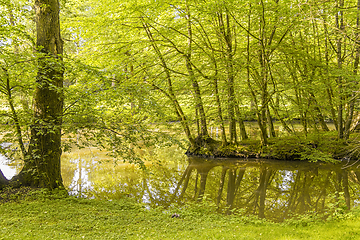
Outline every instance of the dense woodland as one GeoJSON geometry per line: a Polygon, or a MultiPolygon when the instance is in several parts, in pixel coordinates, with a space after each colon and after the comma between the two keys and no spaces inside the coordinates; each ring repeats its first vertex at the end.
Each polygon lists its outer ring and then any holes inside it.
{"type": "Polygon", "coordinates": [[[61,152],[74,145],[91,144],[111,151],[112,155],[131,162],[141,162],[135,150],[142,147],[150,147],[185,143],[176,137],[183,134],[186,146],[195,149],[213,142],[209,132],[212,127],[219,129],[221,146],[235,145],[249,138],[245,121],[256,121],[259,130],[257,138],[263,147],[269,144],[269,139],[277,137],[274,122],[280,125],[281,131],[291,135],[305,136],[314,131],[329,132],[329,123],[334,124],[337,139],[348,139],[360,119],[358,100],[358,72],[360,52],[360,0],[306,0],[252,0],[246,1],[226,0],[222,1],[204,0],[167,1],[59,0],[0,0],[0,62],[1,142],[11,142],[26,164],[18,181],[55,188],[62,185],[59,170],[61,152]],[[293,128],[294,121],[299,121],[301,128],[293,128]]]}

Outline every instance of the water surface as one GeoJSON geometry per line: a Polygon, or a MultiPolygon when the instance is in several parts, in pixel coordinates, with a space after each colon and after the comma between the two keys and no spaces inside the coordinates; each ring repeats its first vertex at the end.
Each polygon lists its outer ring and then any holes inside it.
{"type": "MultiPolygon", "coordinates": [[[[87,148],[63,154],[62,161],[62,174],[65,185],[68,189],[70,194],[82,197],[105,199],[116,199],[128,196],[146,204],[150,207],[156,205],[166,207],[175,203],[182,204],[187,202],[202,201],[205,197],[217,205],[222,212],[230,212],[235,209],[241,211],[246,215],[253,215],[278,221],[282,221],[297,214],[312,213],[323,213],[350,209],[358,205],[360,200],[360,175],[359,162],[342,162],[337,164],[313,163],[298,161],[277,161],[265,159],[213,159],[189,158],[184,155],[182,150],[171,148],[163,150],[147,157],[150,161],[146,162],[146,171],[142,170],[137,166],[117,161],[94,148],[87,148]]],[[[15,164],[11,164],[6,158],[0,155],[0,168],[8,179],[18,172],[21,167],[15,164]]]]}
{"type": "Polygon", "coordinates": [[[360,170],[357,163],[350,163],[344,162],[337,164],[312,163],[297,161],[288,162],[263,159],[214,159],[188,158],[180,152],[174,154],[169,153],[161,158],[160,163],[148,164],[146,172],[135,166],[128,164],[115,164],[111,158],[101,157],[95,155],[70,160],[72,166],[63,170],[64,181],[69,188],[71,193],[93,198],[114,199],[129,196],[134,198],[138,201],[153,205],[169,206],[174,203],[183,203],[193,201],[200,201],[205,197],[217,204],[220,209],[239,209],[246,215],[256,215],[260,217],[280,221],[298,214],[313,212],[323,213],[333,211],[335,207],[341,209],[349,209],[358,205],[360,198],[360,170]]]}

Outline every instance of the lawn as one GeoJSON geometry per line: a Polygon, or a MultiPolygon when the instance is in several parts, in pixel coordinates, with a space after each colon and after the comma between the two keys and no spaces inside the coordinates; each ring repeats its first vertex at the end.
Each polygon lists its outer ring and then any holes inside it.
{"type": "Polygon", "coordinates": [[[240,214],[224,215],[217,213],[213,205],[205,203],[183,207],[175,206],[167,210],[160,208],[150,210],[126,197],[122,199],[113,201],[81,199],[73,197],[65,197],[40,193],[33,193],[24,198],[16,196],[10,201],[0,203],[0,239],[130,239],[360,239],[360,212],[355,209],[353,212],[334,215],[331,220],[325,221],[309,216],[303,216],[297,219],[281,223],[274,223],[252,217],[247,217],[240,214]],[[176,212],[180,217],[170,217],[176,212]]]}

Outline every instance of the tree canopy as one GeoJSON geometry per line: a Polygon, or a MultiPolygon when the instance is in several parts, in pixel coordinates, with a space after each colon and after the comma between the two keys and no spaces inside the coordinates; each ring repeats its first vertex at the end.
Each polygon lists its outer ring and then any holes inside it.
{"type": "MultiPolygon", "coordinates": [[[[136,149],[164,144],[181,143],[175,136],[181,133],[190,148],[194,149],[212,144],[211,128],[220,128],[221,145],[236,144],[251,137],[244,121],[257,121],[259,133],[251,138],[259,138],[263,146],[269,145],[269,138],[278,137],[280,130],[274,127],[274,121],[278,121],[283,132],[292,135],[301,134],[305,136],[312,131],[336,131],[338,139],[348,139],[360,119],[358,100],[358,71],[360,51],[359,38],[360,10],[360,0],[317,1],[313,0],[259,0],[239,1],[235,0],[209,1],[188,0],[184,1],[158,1],[149,0],[131,1],[89,0],[35,1],[35,5],[28,1],[1,0],[0,61],[0,96],[3,134],[1,142],[15,142],[23,160],[38,158],[41,163],[60,159],[60,144],[61,136],[68,139],[62,142],[62,149],[75,145],[92,144],[107,150],[116,158],[142,164],[136,149]],[[41,35],[39,11],[52,3],[60,8],[52,11],[60,20],[59,31],[51,39],[41,35]],[[33,154],[40,145],[48,150],[39,155],[33,154]],[[293,121],[299,121],[301,128],[294,128],[293,121]],[[49,42],[49,49],[41,39],[49,42]],[[334,129],[329,128],[329,123],[333,123],[334,129]],[[48,91],[41,94],[43,87],[48,91]]],[[[55,163],[54,162],[39,172],[45,173],[55,163]]]]}

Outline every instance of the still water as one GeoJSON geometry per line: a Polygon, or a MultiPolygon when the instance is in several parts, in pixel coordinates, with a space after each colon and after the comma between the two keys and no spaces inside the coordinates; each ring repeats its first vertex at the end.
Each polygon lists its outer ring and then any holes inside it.
{"type": "MultiPolygon", "coordinates": [[[[169,149],[157,155],[157,161],[146,162],[147,170],[143,171],[136,166],[116,161],[102,153],[92,149],[86,149],[70,154],[64,153],[62,163],[62,173],[65,185],[69,190],[70,194],[85,197],[103,199],[115,199],[129,196],[147,204],[151,207],[155,205],[168,206],[174,203],[182,203],[192,201],[200,201],[205,197],[218,205],[220,209],[239,209],[248,215],[255,215],[277,221],[281,221],[296,214],[303,214],[309,212],[316,212],[320,213],[332,210],[334,205],[345,209],[352,208],[358,205],[360,200],[360,171],[359,164],[343,162],[338,164],[311,163],[296,161],[291,162],[275,161],[264,159],[213,159],[187,158],[182,151],[175,149],[169,149]]],[[[3,164],[0,168],[4,171],[3,164]]]]}

